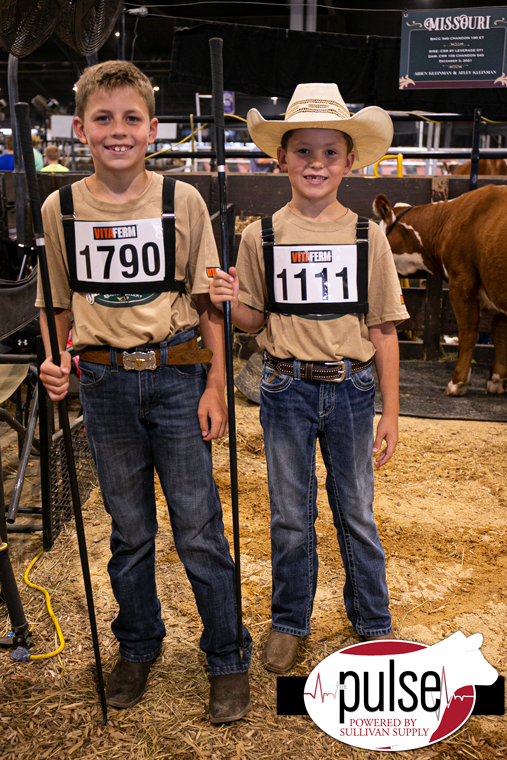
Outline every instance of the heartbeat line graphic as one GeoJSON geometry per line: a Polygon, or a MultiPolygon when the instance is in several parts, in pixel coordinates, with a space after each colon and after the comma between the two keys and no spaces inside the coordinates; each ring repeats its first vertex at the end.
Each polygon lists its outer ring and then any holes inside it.
{"type": "Polygon", "coordinates": [[[322,691],[320,676],[320,672],[317,676],[316,684],[314,692],[304,692],[304,695],[310,695],[314,700],[319,689],[320,693],[321,702],[324,703],[325,697],[332,696],[334,700],[339,690],[338,685],[334,692],[327,693],[322,691]]]}
{"type": "Polygon", "coordinates": [[[440,719],[441,708],[443,705],[446,709],[452,702],[459,700],[462,702],[466,699],[474,699],[474,694],[459,694],[455,691],[449,699],[449,696],[447,686],[445,670],[445,666],[443,666],[442,669],[441,685],[440,694],[440,703],[441,707],[437,710],[436,715],[437,718],[440,719]],[[442,698],[445,690],[445,700],[442,698]]]}

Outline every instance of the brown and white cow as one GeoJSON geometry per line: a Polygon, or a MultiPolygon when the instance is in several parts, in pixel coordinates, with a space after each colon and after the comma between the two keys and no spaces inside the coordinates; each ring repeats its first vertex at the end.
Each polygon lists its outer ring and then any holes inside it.
{"type": "Polygon", "coordinates": [[[489,185],[450,201],[413,207],[399,203],[392,207],[386,196],[379,194],[374,201],[374,211],[381,219],[381,228],[389,233],[389,240],[398,272],[405,277],[421,269],[431,272],[448,281],[450,299],[457,321],[459,336],[459,356],[452,380],[445,391],[447,395],[460,396],[466,394],[466,385],[470,383],[472,353],[477,339],[480,310],[493,314],[491,333],[495,349],[495,356],[487,386],[487,393],[505,394],[507,379],[507,186],[495,186],[489,185]]]}

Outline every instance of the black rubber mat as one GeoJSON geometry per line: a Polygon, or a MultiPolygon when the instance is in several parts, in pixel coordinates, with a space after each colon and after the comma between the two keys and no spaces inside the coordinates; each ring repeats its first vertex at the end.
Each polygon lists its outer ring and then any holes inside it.
{"type": "MultiPolygon", "coordinates": [[[[466,395],[461,397],[444,396],[444,392],[453,375],[455,362],[442,362],[400,361],[400,415],[431,418],[477,420],[507,422],[507,395],[486,395],[486,384],[489,377],[489,366],[473,364],[471,382],[466,395]]],[[[380,392],[376,393],[376,412],[382,412],[380,392]]]]}
{"type": "MultiPolygon", "coordinates": [[[[477,420],[507,422],[507,395],[486,395],[485,391],[489,373],[489,366],[473,364],[472,369],[472,381],[465,396],[459,397],[444,396],[444,391],[452,377],[455,366],[454,362],[442,362],[400,361],[400,415],[405,416],[452,419],[477,420]]],[[[262,359],[259,353],[252,355],[235,380],[236,387],[249,399],[255,403],[260,404],[259,382],[262,370],[262,359]]],[[[381,398],[376,378],[377,391],[376,398],[376,411],[380,413],[382,409],[381,398]]]]}

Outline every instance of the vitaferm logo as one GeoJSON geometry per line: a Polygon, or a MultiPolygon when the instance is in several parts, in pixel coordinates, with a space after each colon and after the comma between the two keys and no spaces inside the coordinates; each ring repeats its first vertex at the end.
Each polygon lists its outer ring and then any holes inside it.
{"type": "Polygon", "coordinates": [[[498,673],[484,658],[480,650],[483,638],[480,633],[467,638],[462,632],[458,632],[431,647],[412,642],[383,640],[355,645],[334,653],[321,662],[308,677],[305,687],[305,706],[312,720],[324,731],[340,741],[358,748],[392,751],[402,751],[420,748],[444,739],[466,722],[475,704],[475,685],[491,685],[497,680],[498,673]]]}

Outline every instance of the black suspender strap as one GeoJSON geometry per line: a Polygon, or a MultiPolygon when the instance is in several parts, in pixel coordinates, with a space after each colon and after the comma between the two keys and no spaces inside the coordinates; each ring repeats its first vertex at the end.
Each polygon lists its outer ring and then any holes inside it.
{"type": "MultiPolygon", "coordinates": [[[[164,176],[162,194],[162,225],[166,268],[164,281],[148,285],[144,284],[142,288],[144,294],[147,286],[155,292],[177,292],[181,294],[186,294],[186,282],[175,279],[176,259],[176,230],[174,209],[176,180],[169,176],[164,176]]],[[[124,292],[135,292],[136,287],[131,284],[119,287],[112,284],[108,285],[78,281],[77,275],[76,260],[75,215],[71,185],[65,185],[59,189],[61,214],[70,279],[70,288],[77,292],[110,292],[111,288],[124,292]]]]}
{"type": "Polygon", "coordinates": [[[167,290],[178,292],[181,294],[186,294],[186,285],[184,281],[175,280],[176,252],[176,233],[175,222],[174,203],[176,180],[166,174],[163,179],[162,204],[162,221],[164,244],[166,252],[166,274],[167,290]],[[167,271],[168,262],[170,267],[170,271],[167,271]],[[167,254],[169,248],[170,258],[167,254]]]}
{"type": "Polygon", "coordinates": [[[61,216],[64,233],[66,252],[69,269],[70,281],[70,286],[74,291],[77,282],[75,240],[74,223],[75,217],[72,193],[72,186],[69,184],[61,187],[59,191],[61,211],[61,216]]]}
{"type": "Polygon", "coordinates": [[[358,277],[357,275],[358,301],[363,306],[359,311],[362,313],[367,314],[369,310],[368,299],[368,265],[369,243],[369,219],[365,217],[359,216],[356,227],[357,265],[358,277]]]}
{"type": "Polygon", "coordinates": [[[261,218],[261,237],[265,267],[265,277],[267,286],[268,298],[268,304],[267,308],[270,312],[275,301],[274,286],[274,261],[273,248],[275,243],[275,239],[272,221],[272,216],[261,218]]]}

